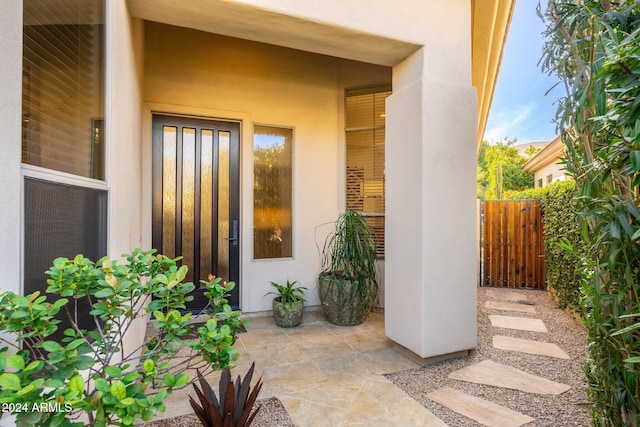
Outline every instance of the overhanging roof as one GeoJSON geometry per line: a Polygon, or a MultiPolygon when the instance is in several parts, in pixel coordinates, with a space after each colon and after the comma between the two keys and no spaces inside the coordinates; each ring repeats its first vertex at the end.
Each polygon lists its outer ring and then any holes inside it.
{"type": "Polygon", "coordinates": [[[494,93],[495,87],[510,23],[515,5],[515,0],[472,0],[472,85],[476,87],[478,98],[478,139],[477,143],[479,149],[484,133],[494,93]]]}
{"type": "MultiPolygon", "coordinates": [[[[131,15],[142,19],[276,45],[301,50],[385,66],[395,66],[421,47],[417,44],[393,39],[327,23],[275,12],[246,2],[218,0],[127,0],[131,15]]],[[[477,90],[478,107],[477,142],[479,148],[484,133],[510,22],[516,0],[471,0],[472,68],[472,84],[477,90]]]]}
{"type": "Polygon", "coordinates": [[[421,47],[417,44],[405,42],[326,23],[276,12],[243,2],[212,0],[191,0],[187,1],[171,0],[128,0],[129,9],[132,16],[152,21],[178,26],[295,49],[386,66],[394,66],[421,47]]]}
{"type": "Polygon", "coordinates": [[[564,156],[565,146],[562,142],[559,134],[553,141],[546,146],[522,166],[524,170],[534,172],[545,166],[557,163],[559,159],[564,156]]]}

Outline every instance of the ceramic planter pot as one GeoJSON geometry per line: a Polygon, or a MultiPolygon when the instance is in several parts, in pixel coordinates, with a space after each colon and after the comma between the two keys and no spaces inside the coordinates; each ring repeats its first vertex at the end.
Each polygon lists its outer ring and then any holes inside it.
{"type": "Polygon", "coordinates": [[[280,297],[273,298],[273,311],[276,322],[280,327],[287,328],[295,327],[301,324],[304,306],[304,301],[300,300],[292,303],[282,303],[280,297]]]}
{"type": "Polygon", "coordinates": [[[350,280],[332,275],[321,275],[318,279],[318,285],[319,295],[323,310],[329,322],[336,325],[345,326],[354,326],[363,323],[367,318],[370,310],[368,301],[364,301],[355,289],[353,284],[350,280]]]}

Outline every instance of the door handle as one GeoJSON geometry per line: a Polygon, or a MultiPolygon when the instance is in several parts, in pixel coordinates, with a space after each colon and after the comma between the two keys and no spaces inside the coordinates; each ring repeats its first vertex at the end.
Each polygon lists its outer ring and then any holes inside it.
{"type": "Polygon", "coordinates": [[[231,237],[226,237],[225,240],[232,242],[233,242],[233,246],[237,246],[238,244],[238,220],[233,220],[232,223],[232,233],[231,237]]]}

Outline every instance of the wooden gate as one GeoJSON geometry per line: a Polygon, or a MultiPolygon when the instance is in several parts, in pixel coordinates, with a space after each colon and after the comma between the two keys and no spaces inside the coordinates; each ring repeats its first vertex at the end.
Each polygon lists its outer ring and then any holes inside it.
{"type": "Polygon", "coordinates": [[[482,241],[482,264],[481,268],[482,286],[489,286],[536,289],[546,289],[546,276],[544,260],[544,237],[540,206],[538,201],[525,200],[521,201],[509,201],[497,200],[483,202],[482,241]]]}

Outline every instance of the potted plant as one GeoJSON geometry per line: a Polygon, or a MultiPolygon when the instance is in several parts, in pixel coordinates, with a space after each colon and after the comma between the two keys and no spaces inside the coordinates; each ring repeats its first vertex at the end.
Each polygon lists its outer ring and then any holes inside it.
{"type": "Polygon", "coordinates": [[[279,326],[285,328],[296,327],[301,323],[305,299],[304,292],[308,288],[301,286],[295,286],[299,283],[296,281],[291,282],[287,279],[286,284],[282,285],[276,282],[270,282],[276,291],[269,292],[264,295],[277,295],[273,300],[273,310],[276,321],[279,326]]]}
{"type": "Polygon", "coordinates": [[[378,300],[378,284],[375,264],[376,256],[376,246],[373,236],[373,231],[359,212],[353,210],[349,210],[339,216],[334,229],[326,238],[322,253],[322,268],[318,278],[318,285],[319,295],[324,312],[329,322],[338,325],[350,326],[362,323],[374,307],[378,300]]]}

